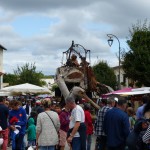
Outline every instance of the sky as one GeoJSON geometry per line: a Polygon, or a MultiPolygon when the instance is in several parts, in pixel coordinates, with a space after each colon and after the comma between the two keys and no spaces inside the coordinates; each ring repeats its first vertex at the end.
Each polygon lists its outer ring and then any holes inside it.
{"type": "Polygon", "coordinates": [[[31,64],[35,63],[37,71],[41,71],[46,75],[54,75],[56,71],[56,68],[61,66],[62,58],[62,53],[67,50],[71,45],[73,39],[76,44],[81,44],[86,49],[91,50],[91,67],[99,61],[106,61],[111,68],[118,65],[119,44],[116,38],[114,37],[113,45],[110,48],[107,42],[108,39],[107,34],[113,34],[119,39],[121,48],[127,51],[130,50],[126,43],[127,39],[129,36],[129,28],[132,28],[132,25],[137,23],[138,20],[144,21],[146,18],[149,22],[150,16],[150,0],[77,0],[8,0],[1,0],[0,3],[0,44],[7,49],[4,53],[3,60],[3,69],[5,73],[13,73],[17,68],[17,66],[23,66],[27,63],[31,64]]]}

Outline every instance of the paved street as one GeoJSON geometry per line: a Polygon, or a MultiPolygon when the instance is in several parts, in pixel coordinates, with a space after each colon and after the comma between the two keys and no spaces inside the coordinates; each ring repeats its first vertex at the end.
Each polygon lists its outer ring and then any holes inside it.
{"type": "MultiPolygon", "coordinates": [[[[96,139],[94,135],[93,135],[92,139],[92,143],[91,150],[94,150],[95,148],[95,139],[96,139]]],[[[67,144],[66,145],[65,150],[70,150],[67,144]]],[[[12,150],[10,146],[7,150],[12,150]]],[[[26,135],[25,138],[26,140],[26,135]]]]}

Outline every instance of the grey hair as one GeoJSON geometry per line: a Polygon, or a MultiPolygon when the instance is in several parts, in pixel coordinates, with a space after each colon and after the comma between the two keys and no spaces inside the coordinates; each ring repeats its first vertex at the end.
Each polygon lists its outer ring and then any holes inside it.
{"type": "Polygon", "coordinates": [[[68,95],[70,96],[67,96],[66,100],[65,98],[65,103],[71,103],[69,102],[74,103],[75,103],[75,99],[74,96],[68,95]]]}
{"type": "Polygon", "coordinates": [[[118,102],[113,98],[117,98],[115,97],[110,97],[108,98],[107,99],[107,104],[111,104],[113,102],[118,102]]]}

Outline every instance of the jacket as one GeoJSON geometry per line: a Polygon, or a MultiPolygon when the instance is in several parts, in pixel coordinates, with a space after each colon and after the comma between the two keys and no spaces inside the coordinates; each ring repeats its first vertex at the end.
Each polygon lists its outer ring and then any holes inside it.
{"type": "Polygon", "coordinates": [[[48,146],[57,145],[59,140],[58,135],[57,131],[58,133],[60,126],[60,124],[59,117],[57,113],[53,111],[49,111],[45,112],[47,113],[43,112],[38,115],[37,121],[36,132],[39,133],[40,133],[38,140],[38,145],[41,146],[48,146]],[[49,117],[50,115],[51,119],[49,117]],[[53,122],[51,120],[52,118],[53,122]],[[54,121],[54,125],[53,123],[54,121]]]}
{"type": "Polygon", "coordinates": [[[115,108],[115,107],[107,111],[104,117],[104,125],[103,123],[104,132],[106,133],[107,137],[107,145],[110,147],[116,147],[120,145],[125,144],[127,136],[128,136],[130,132],[129,129],[130,125],[129,124],[129,120],[128,116],[125,112],[118,108],[115,108]]]}
{"type": "Polygon", "coordinates": [[[86,131],[87,135],[89,135],[93,134],[93,126],[91,114],[88,110],[86,110],[84,111],[85,115],[85,122],[87,130],[86,131]]]}
{"type": "Polygon", "coordinates": [[[35,140],[36,138],[36,127],[34,123],[34,119],[32,118],[31,117],[28,121],[28,127],[26,131],[27,133],[27,137],[28,141],[35,140]]]}
{"type": "MultiPolygon", "coordinates": [[[[21,107],[17,110],[11,110],[9,113],[9,123],[11,119],[15,117],[19,120],[16,122],[14,123],[16,124],[12,124],[15,125],[21,126],[20,133],[21,134],[25,134],[26,126],[27,121],[26,114],[25,110],[21,107]]],[[[10,125],[13,125],[11,124],[10,122],[10,125]]]]}

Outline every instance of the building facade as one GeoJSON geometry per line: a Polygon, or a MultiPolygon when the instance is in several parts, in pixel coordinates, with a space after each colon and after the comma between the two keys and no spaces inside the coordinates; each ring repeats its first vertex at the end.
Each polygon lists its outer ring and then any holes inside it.
{"type": "Polygon", "coordinates": [[[0,89],[2,89],[3,85],[3,77],[4,73],[3,70],[3,51],[7,49],[1,45],[0,46],[0,89]]]}
{"type": "MultiPolygon", "coordinates": [[[[127,87],[129,87],[130,81],[126,76],[124,71],[121,65],[120,67],[120,79],[121,89],[127,87]]],[[[113,67],[114,72],[116,77],[117,82],[119,82],[119,66],[114,66],[116,67],[113,67]]]]}

